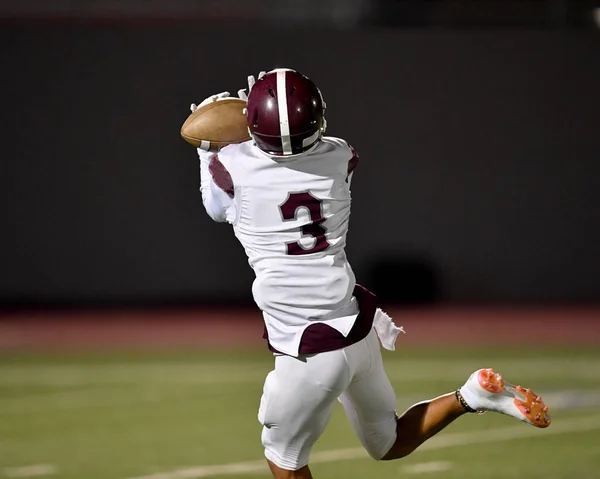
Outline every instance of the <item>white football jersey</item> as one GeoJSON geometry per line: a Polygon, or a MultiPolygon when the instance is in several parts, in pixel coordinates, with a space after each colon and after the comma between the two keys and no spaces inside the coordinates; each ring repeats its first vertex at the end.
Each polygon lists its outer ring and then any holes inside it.
{"type": "Polygon", "coordinates": [[[230,175],[233,185],[233,199],[226,218],[232,224],[236,236],[244,248],[256,276],[252,290],[255,301],[263,313],[270,344],[280,352],[296,356],[303,331],[311,324],[318,322],[324,323],[347,335],[352,328],[358,312],[358,307],[352,294],[355,286],[355,277],[344,251],[349,222],[351,201],[349,172],[357,158],[352,148],[343,140],[326,136],[313,150],[291,158],[272,157],[261,151],[250,141],[225,147],[218,154],[218,159],[230,175]]]}

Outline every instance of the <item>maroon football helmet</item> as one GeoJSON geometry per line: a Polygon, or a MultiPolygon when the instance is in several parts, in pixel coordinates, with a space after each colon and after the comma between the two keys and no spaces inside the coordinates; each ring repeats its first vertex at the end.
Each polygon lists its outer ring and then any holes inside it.
{"type": "Polygon", "coordinates": [[[324,117],[325,105],[319,90],[313,82],[306,76],[296,71],[288,69],[277,69],[267,73],[255,82],[248,95],[247,108],[247,117],[249,132],[257,147],[268,154],[280,156],[287,156],[299,154],[308,150],[320,140],[325,130],[326,122],[324,117]]]}

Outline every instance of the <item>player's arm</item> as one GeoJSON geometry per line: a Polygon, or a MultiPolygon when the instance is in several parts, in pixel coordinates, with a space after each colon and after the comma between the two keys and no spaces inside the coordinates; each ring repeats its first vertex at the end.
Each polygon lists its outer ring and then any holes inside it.
{"type": "Polygon", "coordinates": [[[198,105],[192,102],[190,109],[192,113],[182,127],[181,132],[182,136],[187,142],[196,146],[200,161],[200,188],[203,204],[208,214],[214,221],[219,222],[231,221],[234,216],[234,206],[233,202],[234,190],[231,176],[219,159],[218,154],[209,141],[200,140],[197,123],[191,120],[199,118],[193,116],[196,111],[206,105],[223,100],[229,99],[229,92],[222,92],[208,97],[198,105]]]}
{"type": "Polygon", "coordinates": [[[348,165],[346,182],[347,182],[349,186],[350,186],[353,174],[355,170],[358,165],[359,160],[359,156],[356,150],[350,145],[348,145],[350,149],[352,154],[352,158],[349,160],[348,165]]]}
{"type": "Polygon", "coordinates": [[[219,160],[218,155],[214,152],[208,152],[199,148],[198,152],[200,160],[200,189],[204,206],[208,215],[216,222],[225,222],[228,218],[228,213],[233,207],[234,188],[230,174],[219,160]]]}

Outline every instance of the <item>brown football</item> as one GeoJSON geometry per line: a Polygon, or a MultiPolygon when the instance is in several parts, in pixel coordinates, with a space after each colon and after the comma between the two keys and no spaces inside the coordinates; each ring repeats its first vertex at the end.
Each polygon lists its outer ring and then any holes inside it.
{"type": "Polygon", "coordinates": [[[180,132],[183,139],[194,147],[199,147],[202,141],[211,142],[207,148],[214,150],[230,144],[243,142],[250,139],[246,118],[242,110],[246,107],[246,101],[238,98],[227,98],[211,102],[199,108],[189,116],[183,124],[180,132]]]}

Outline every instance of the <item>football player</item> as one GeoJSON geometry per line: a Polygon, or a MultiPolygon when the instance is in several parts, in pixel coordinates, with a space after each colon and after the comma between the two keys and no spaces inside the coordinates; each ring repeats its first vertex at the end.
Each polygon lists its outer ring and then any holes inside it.
{"type": "MultiPolygon", "coordinates": [[[[507,383],[491,369],[479,369],[457,390],[414,405],[401,415],[396,414],[396,395],[384,370],[380,346],[392,350],[401,329],[379,308],[374,294],[357,284],[345,252],[351,207],[351,185],[359,160],[357,152],[343,139],[326,136],[325,103],[319,89],[307,76],[290,69],[277,69],[248,79],[248,91],[240,90],[237,94],[248,103],[245,111],[251,141],[226,146],[217,152],[199,149],[202,199],[208,215],[217,222],[229,222],[244,249],[255,275],[252,291],[255,302],[263,313],[266,341],[274,356],[274,369],[267,375],[258,413],[266,459],[275,479],[312,478],[308,464],[311,449],[326,427],[336,399],[341,403],[364,448],[376,461],[403,458],[464,413],[490,410],[506,414],[538,427],[550,425],[548,409],[535,393],[507,383]]],[[[229,97],[225,92],[208,98],[201,104],[229,97]]]]}

